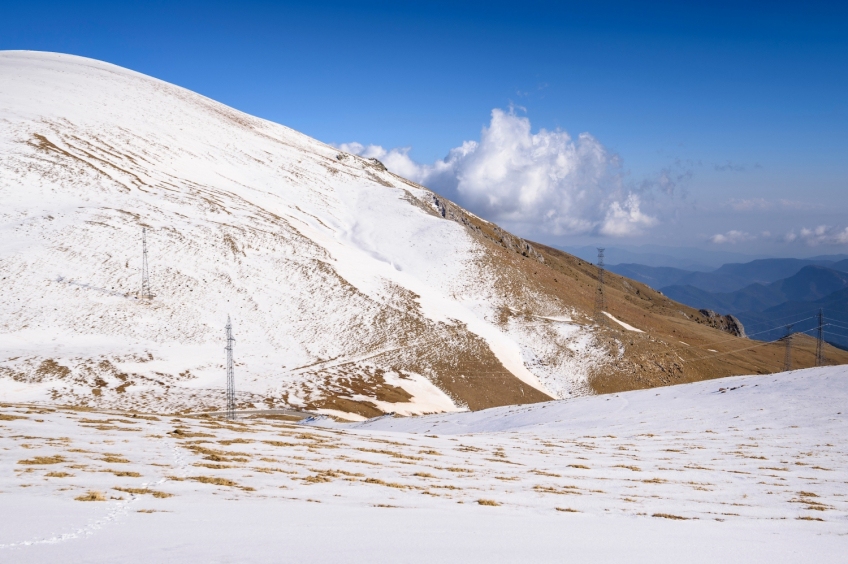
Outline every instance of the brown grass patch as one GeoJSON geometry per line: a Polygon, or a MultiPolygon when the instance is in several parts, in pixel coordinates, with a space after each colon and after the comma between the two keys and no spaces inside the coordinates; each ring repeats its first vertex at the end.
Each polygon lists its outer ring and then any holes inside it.
{"type": "Polygon", "coordinates": [[[246,444],[256,442],[248,439],[237,438],[239,439],[223,440],[218,441],[218,443],[227,446],[233,444],[246,444]]]}
{"type": "Polygon", "coordinates": [[[174,494],[172,494],[147,488],[133,488],[115,487],[114,490],[119,491],[126,493],[138,495],[151,495],[157,498],[166,498],[173,497],[174,494]]]}
{"type": "Polygon", "coordinates": [[[653,517],[662,518],[674,520],[689,520],[690,518],[664,513],[655,513],[651,516],[653,517]]]}
{"type": "Polygon", "coordinates": [[[417,472],[412,475],[414,476],[424,478],[436,478],[436,476],[426,472],[417,472]]]}
{"type": "Polygon", "coordinates": [[[502,505],[500,503],[493,500],[487,499],[478,499],[477,501],[478,505],[489,506],[498,506],[502,505]]]}
{"type": "Polygon", "coordinates": [[[45,474],[45,477],[53,477],[57,478],[72,477],[73,475],[69,473],[65,472],[60,472],[52,471],[45,474]]]}
{"type": "Polygon", "coordinates": [[[196,476],[187,478],[187,479],[198,482],[207,484],[223,486],[232,487],[241,487],[236,483],[230,480],[218,477],[200,476],[196,476]]]}
{"type": "Polygon", "coordinates": [[[264,440],[263,443],[271,446],[282,447],[290,447],[303,446],[295,443],[280,441],[264,440]]]}
{"type": "Polygon", "coordinates": [[[567,508],[555,507],[556,510],[561,512],[565,512],[578,513],[579,511],[572,508],[567,508]]]}
{"type": "Polygon", "coordinates": [[[375,478],[367,478],[362,482],[371,484],[382,485],[388,487],[399,489],[406,489],[410,487],[405,485],[396,483],[388,482],[375,478]]]}
{"type": "Polygon", "coordinates": [[[417,457],[391,451],[379,449],[357,448],[356,450],[363,452],[377,453],[387,455],[395,458],[411,460],[417,461],[424,460],[420,457],[417,457]]]}
{"type": "Polygon", "coordinates": [[[26,418],[27,417],[4,414],[0,413],[0,420],[3,421],[10,421],[18,419],[28,419],[26,418]]]}
{"type": "Polygon", "coordinates": [[[107,454],[104,458],[98,459],[103,462],[110,463],[129,463],[129,460],[118,455],[111,454],[107,454]]]}
{"type": "Polygon", "coordinates": [[[65,460],[62,456],[58,455],[52,456],[41,456],[35,457],[31,459],[27,459],[18,461],[18,464],[25,465],[43,465],[56,464],[65,462],[65,460]]]}
{"type": "Polygon", "coordinates": [[[589,467],[581,464],[570,464],[567,466],[571,468],[582,469],[590,469],[589,467]]]}
{"type": "Polygon", "coordinates": [[[101,492],[94,490],[89,490],[86,494],[76,497],[75,500],[80,501],[107,501],[106,496],[101,492]]]}
{"type": "Polygon", "coordinates": [[[561,495],[565,495],[569,494],[576,495],[582,495],[576,486],[564,486],[560,489],[550,486],[537,485],[533,487],[534,491],[541,493],[545,493],[561,495]]]}
{"type": "Polygon", "coordinates": [[[175,438],[213,438],[216,436],[212,434],[191,432],[180,428],[178,428],[171,431],[167,433],[175,438]]]}
{"type": "Polygon", "coordinates": [[[619,468],[628,469],[632,471],[637,471],[638,473],[642,469],[636,466],[624,465],[616,465],[613,467],[619,468]]]}
{"type": "Polygon", "coordinates": [[[816,517],[808,516],[800,516],[796,518],[797,520],[816,521],[822,522],[825,520],[824,519],[816,517]]]}

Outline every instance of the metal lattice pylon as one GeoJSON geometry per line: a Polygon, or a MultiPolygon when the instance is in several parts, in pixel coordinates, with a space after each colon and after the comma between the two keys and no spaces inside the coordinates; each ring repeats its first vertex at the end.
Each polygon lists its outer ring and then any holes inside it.
{"type": "Polygon", "coordinates": [[[606,310],[604,280],[605,267],[604,262],[604,248],[598,248],[598,257],[597,261],[598,273],[598,284],[595,299],[594,316],[597,323],[601,325],[606,325],[606,316],[603,312],[606,310]]]}
{"type": "Polygon", "coordinates": [[[227,343],[226,347],[227,357],[226,366],[227,388],[227,396],[226,417],[229,421],[235,419],[235,396],[234,379],[233,356],[233,344],[235,340],[232,335],[232,327],[230,318],[228,315],[226,329],[226,339],[227,343]]]}
{"type": "Polygon", "coordinates": [[[824,323],[823,314],[823,309],[820,309],[818,315],[817,339],[816,346],[816,366],[824,366],[823,343],[823,327],[824,323]]]}
{"type": "Polygon", "coordinates": [[[791,354],[792,340],[792,335],[791,330],[793,326],[791,324],[786,326],[787,333],[784,338],[785,344],[784,367],[784,371],[790,371],[792,367],[792,358],[791,354]]]}
{"type": "Polygon", "coordinates": [[[146,228],[143,228],[142,240],[143,246],[142,280],[141,294],[141,298],[148,300],[152,299],[152,294],[149,277],[148,260],[148,254],[146,242],[146,228]]]}

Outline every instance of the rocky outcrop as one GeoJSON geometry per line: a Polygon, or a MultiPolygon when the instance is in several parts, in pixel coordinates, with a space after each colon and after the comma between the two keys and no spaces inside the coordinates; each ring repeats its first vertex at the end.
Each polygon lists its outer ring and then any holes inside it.
{"type": "Polygon", "coordinates": [[[707,323],[711,326],[726,332],[735,336],[745,338],[746,336],[743,324],[739,319],[732,315],[722,315],[714,311],[706,309],[702,309],[698,311],[707,319],[707,323]]]}

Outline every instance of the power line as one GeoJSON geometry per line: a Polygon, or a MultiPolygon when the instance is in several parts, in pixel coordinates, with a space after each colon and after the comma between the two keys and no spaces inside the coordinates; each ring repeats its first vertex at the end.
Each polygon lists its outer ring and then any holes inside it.
{"type": "Polygon", "coordinates": [[[152,299],[152,295],[149,277],[148,264],[148,254],[146,240],[146,228],[143,228],[142,236],[143,250],[142,279],[141,298],[147,300],[152,299]]]}
{"type": "Polygon", "coordinates": [[[598,254],[597,262],[598,272],[598,285],[595,300],[595,307],[594,316],[598,324],[604,326],[606,325],[606,317],[604,313],[606,309],[605,299],[604,276],[605,269],[604,258],[604,248],[597,248],[598,254]]]}
{"type": "Polygon", "coordinates": [[[784,369],[785,372],[791,370],[792,361],[791,356],[791,352],[792,334],[791,330],[793,325],[791,324],[785,326],[787,333],[784,338],[785,342],[784,369]]]}
{"type": "MultiPolygon", "coordinates": [[[[714,346],[723,343],[732,341],[736,341],[739,337],[733,337],[725,339],[718,341],[711,341],[704,345],[688,345],[692,348],[697,348],[702,349],[706,346],[714,346]]],[[[779,325],[771,328],[753,333],[747,334],[747,337],[771,332],[777,329],[785,327],[784,325],[779,325]]],[[[816,318],[813,316],[792,323],[795,325],[807,320],[816,318]]],[[[748,350],[746,349],[740,349],[738,350],[748,350]]],[[[768,342],[773,342],[775,341],[766,341],[768,342]]]]}
{"type": "Polygon", "coordinates": [[[235,419],[235,397],[234,380],[233,357],[233,343],[235,340],[232,335],[232,327],[229,315],[228,315],[226,327],[226,338],[227,344],[226,348],[227,356],[226,374],[227,382],[227,398],[226,417],[229,421],[235,419]]]}

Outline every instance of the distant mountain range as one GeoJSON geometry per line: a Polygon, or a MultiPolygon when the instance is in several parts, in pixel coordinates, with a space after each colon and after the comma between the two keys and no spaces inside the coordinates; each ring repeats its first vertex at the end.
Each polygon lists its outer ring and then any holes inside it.
{"type": "Polygon", "coordinates": [[[825,329],[825,339],[835,345],[848,349],[848,260],[842,254],[801,259],[763,259],[742,263],[726,264],[711,272],[690,271],[676,268],[651,266],[640,264],[620,264],[607,267],[613,272],[639,281],[659,290],[672,299],[693,307],[707,309],[736,316],[745,326],[747,334],[761,340],[774,340],[786,334],[785,324],[796,322],[792,331],[812,331],[818,322],[813,318],[821,308],[829,324],[825,329]]]}
{"type": "MultiPolygon", "coordinates": [[[[710,272],[726,263],[737,262],[744,262],[768,257],[724,251],[706,251],[702,249],[683,247],[670,247],[658,245],[643,245],[639,246],[606,247],[605,252],[606,265],[614,265],[633,263],[655,267],[667,267],[692,271],[710,272]]],[[[559,246],[558,248],[589,262],[595,263],[597,255],[597,246],[559,246]]]]}

